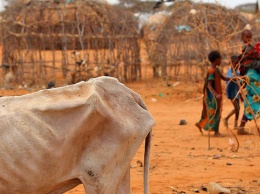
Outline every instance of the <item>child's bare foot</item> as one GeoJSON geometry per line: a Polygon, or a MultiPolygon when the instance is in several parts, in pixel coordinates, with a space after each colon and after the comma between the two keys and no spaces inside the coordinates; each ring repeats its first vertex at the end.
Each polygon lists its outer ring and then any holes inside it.
{"type": "Polygon", "coordinates": [[[195,125],[199,130],[201,134],[203,134],[202,130],[199,124],[200,123],[196,123],[195,125]]]}
{"type": "Polygon", "coordinates": [[[237,133],[239,135],[252,135],[252,133],[245,131],[243,127],[239,127],[237,133]]]}
{"type": "Polygon", "coordinates": [[[217,131],[214,133],[215,138],[216,137],[224,137],[224,135],[217,131]]]}
{"type": "Polygon", "coordinates": [[[227,128],[228,126],[228,120],[224,118],[223,121],[224,126],[227,128]]]}

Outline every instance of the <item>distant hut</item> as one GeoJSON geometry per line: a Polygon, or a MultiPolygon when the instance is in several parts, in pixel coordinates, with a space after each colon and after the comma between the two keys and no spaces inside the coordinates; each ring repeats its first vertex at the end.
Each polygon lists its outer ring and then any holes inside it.
{"type": "Polygon", "coordinates": [[[193,63],[202,64],[201,61],[205,65],[206,60],[209,51],[218,49],[222,52],[224,59],[233,54],[237,54],[241,51],[240,43],[241,32],[247,24],[247,20],[236,11],[227,9],[221,6],[214,4],[196,4],[182,3],[178,4],[176,3],[172,11],[171,16],[167,18],[158,34],[156,41],[155,53],[159,53],[161,57],[157,58],[154,62],[161,66],[162,76],[170,76],[170,71],[175,68],[174,75],[177,76],[185,74],[185,76],[194,75],[197,77],[203,78],[203,76],[195,74],[193,71],[193,63]],[[184,64],[185,68],[181,68],[179,67],[184,64]],[[180,71],[184,69],[185,73],[180,71]]]}
{"type": "Polygon", "coordinates": [[[16,76],[16,80],[21,83],[26,82],[32,84],[45,84],[51,81],[70,79],[69,83],[74,83],[83,80],[102,75],[107,75],[116,77],[120,77],[121,81],[133,81],[141,78],[141,72],[138,40],[139,36],[138,31],[138,23],[134,16],[126,11],[112,6],[102,1],[90,0],[65,1],[61,0],[30,0],[22,4],[15,4],[7,8],[1,15],[2,19],[1,24],[1,33],[3,48],[3,55],[2,64],[8,64],[16,76]],[[123,62],[124,65],[119,68],[118,64],[123,62]]]}
{"type": "Polygon", "coordinates": [[[153,69],[153,77],[156,78],[160,75],[160,73],[158,69],[160,67],[158,63],[155,62],[160,60],[158,58],[160,57],[159,53],[156,53],[157,51],[156,47],[158,46],[156,43],[159,33],[162,29],[164,22],[169,15],[165,13],[157,13],[159,14],[154,14],[149,17],[146,22],[142,29],[143,35],[143,40],[146,46],[146,50],[149,58],[149,60],[153,69]]]}
{"type": "Polygon", "coordinates": [[[260,42],[260,12],[256,13],[258,14],[250,14],[252,15],[247,14],[250,16],[247,16],[249,21],[249,24],[247,25],[248,29],[250,29],[252,31],[253,37],[253,42],[260,42]]]}

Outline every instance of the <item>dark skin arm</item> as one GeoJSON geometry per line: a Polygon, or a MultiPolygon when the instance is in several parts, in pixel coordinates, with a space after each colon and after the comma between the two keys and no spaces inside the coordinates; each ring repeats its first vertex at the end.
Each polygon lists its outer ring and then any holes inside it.
{"type": "Polygon", "coordinates": [[[217,93],[212,86],[213,84],[213,80],[209,80],[207,86],[216,98],[219,99],[222,97],[222,94],[217,94],[217,93]]]}
{"type": "Polygon", "coordinates": [[[226,81],[230,81],[232,79],[224,76],[220,73],[220,76],[222,80],[226,81]]]}
{"type": "Polygon", "coordinates": [[[220,75],[221,79],[225,81],[230,81],[237,82],[240,80],[235,77],[231,78],[226,77],[221,74],[220,75]]]}
{"type": "MultiPolygon", "coordinates": [[[[217,94],[217,93],[212,86],[213,84],[213,80],[209,80],[208,83],[207,87],[211,90],[209,91],[212,91],[213,95],[218,99],[220,99],[222,96],[222,94],[217,94]]],[[[229,81],[232,79],[224,76],[223,76],[220,72],[220,78],[225,81],[229,81]]]]}

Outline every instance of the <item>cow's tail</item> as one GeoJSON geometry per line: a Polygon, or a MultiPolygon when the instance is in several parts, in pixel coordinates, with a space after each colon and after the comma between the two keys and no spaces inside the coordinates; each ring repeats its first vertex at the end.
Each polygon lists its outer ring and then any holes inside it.
{"type": "Polygon", "coordinates": [[[152,137],[152,129],[146,137],[145,141],[145,145],[144,162],[144,194],[148,194],[149,192],[149,172],[150,156],[151,141],[152,137]]]}
{"type": "MultiPolygon", "coordinates": [[[[148,194],[149,192],[149,170],[150,156],[150,152],[152,136],[152,130],[150,130],[150,131],[146,137],[145,141],[145,145],[144,162],[144,194],[148,194]]],[[[133,91],[132,95],[136,103],[141,107],[146,110],[148,110],[145,104],[141,98],[142,97],[138,94],[137,96],[133,91]]]]}

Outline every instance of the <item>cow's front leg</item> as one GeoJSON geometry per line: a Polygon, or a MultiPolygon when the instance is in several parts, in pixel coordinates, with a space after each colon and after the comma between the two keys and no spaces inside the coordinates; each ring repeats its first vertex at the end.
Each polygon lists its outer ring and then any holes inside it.
{"type": "Polygon", "coordinates": [[[80,178],[83,184],[85,190],[87,194],[116,194],[117,188],[116,180],[112,178],[113,176],[109,179],[110,178],[106,178],[98,176],[98,178],[93,177],[89,177],[89,175],[83,176],[85,177],[80,178]]]}
{"type": "Polygon", "coordinates": [[[84,188],[87,194],[116,194],[116,188],[117,190],[115,183],[114,185],[113,180],[111,180],[101,184],[97,183],[96,185],[92,185],[88,183],[85,183],[85,181],[82,181],[84,188]]]}
{"type": "Polygon", "coordinates": [[[130,167],[129,167],[124,176],[120,184],[119,185],[118,189],[117,194],[132,194],[132,191],[130,185],[130,167]]]}
{"type": "Polygon", "coordinates": [[[127,169],[119,168],[121,169],[114,169],[109,172],[105,172],[108,174],[99,171],[99,173],[93,173],[89,171],[84,175],[80,178],[84,186],[85,190],[87,194],[131,194],[130,181],[130,168],[129,165],[127,169]]]}

